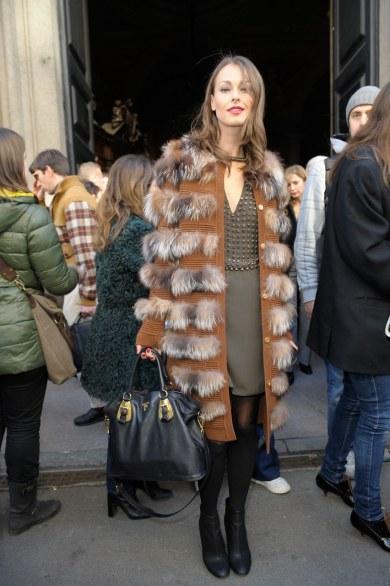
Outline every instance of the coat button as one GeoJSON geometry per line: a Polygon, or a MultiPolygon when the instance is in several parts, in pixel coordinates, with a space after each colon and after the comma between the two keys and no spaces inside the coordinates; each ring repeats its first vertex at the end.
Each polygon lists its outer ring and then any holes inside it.
{"type": "Polygon", "coordinates": [[[268,387],[272,387],[272,383],[269,379],[267,382],[267,385],[268,387]]]}
{"type": "Polygon", "coordinates": [[[263,211],[264,207],[264,205],[260,204],[259,203],[258,208],[260,211],[263,211]]]}
{"type": "Polygon", "coordinates": [[[261,249],[264,250],[266,246],[265,243],[261,243],[260,246],[261,249]]]}
{"type": "Polygon", "coordinates": [[[267,293],[263,293],[262,296],[263,299],[268,299],[268,294],[267,293]]]}
{"type": "Polygon", "coordinates": [[[268,344],[271,342],[271,338],[269,337],[265,337],[264,340],[265,343],[268,344]]]}

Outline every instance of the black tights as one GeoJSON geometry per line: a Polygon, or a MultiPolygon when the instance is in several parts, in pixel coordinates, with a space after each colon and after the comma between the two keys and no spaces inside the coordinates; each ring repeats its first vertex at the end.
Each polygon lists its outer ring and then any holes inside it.
{"type": "Polygon", "coordinates": [[[225,471],[227,467],[230,505],[234,509],[244,509],[251,477],[253,472],[257,447],[256,422],[259,403],[259,396],[242,397],[231,395],[231,403],[233,423],[237,439],[231,442],[220,443],[209,441],[211,456],[211,469],[205,485],[201,489],[201,509],[204,514],[214,515],[217,510],[217,503],[225,471]]]}

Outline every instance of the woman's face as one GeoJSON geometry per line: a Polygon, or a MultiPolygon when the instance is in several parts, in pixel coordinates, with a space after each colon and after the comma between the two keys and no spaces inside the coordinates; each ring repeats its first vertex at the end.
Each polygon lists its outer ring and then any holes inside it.
{"type": "Polygon", "coordinates": [[[242,127],[248,119],[253,108],[254,99],[252,89],[248,78],[238,65],[232,64],[228,64],[219,72],[216,78],[213,93],[211,96],[211,108],[215,113],[220,126],[237,127],[242,127]]]}
{"type": "Polygon", "coordinates": [[[301,177],[294,173],[286,176],[287,185],[287,189],[289,194],[292,199],[297,199],[301,197],[304,191],[305,181],[301,177]]]}

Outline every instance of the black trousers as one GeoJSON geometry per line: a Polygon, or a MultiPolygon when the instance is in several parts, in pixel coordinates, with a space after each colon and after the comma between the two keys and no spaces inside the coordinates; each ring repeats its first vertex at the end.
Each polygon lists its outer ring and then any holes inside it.
{"type": "Polygon", "coordinates": [[[40,367],[30,371],[13,375],[0,375],[0,447],[6,430],[7,432],[5,455],[8,479],[10,482],[25,483],[37,479],[39,472],[39,435],[42,409],[47,383],[47,374],[46,367],[40,367]]]}

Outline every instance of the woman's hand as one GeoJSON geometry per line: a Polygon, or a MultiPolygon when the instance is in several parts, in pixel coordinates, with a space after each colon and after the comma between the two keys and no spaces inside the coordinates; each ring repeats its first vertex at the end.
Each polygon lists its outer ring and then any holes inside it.
{"type": "Polygon", "coordinates": [[[155,361],[156,359],[154,354],[151,348],[144,348],[143,350],[142,346],[137,344],[136,347],[136,353],[140,355],[143,360],[147,359],[151,361],[155,361]]]}

